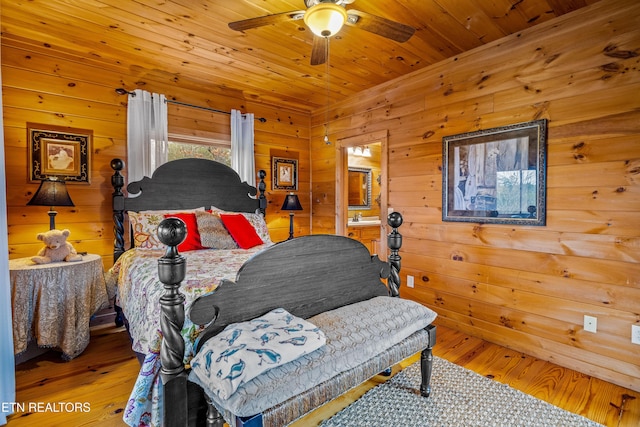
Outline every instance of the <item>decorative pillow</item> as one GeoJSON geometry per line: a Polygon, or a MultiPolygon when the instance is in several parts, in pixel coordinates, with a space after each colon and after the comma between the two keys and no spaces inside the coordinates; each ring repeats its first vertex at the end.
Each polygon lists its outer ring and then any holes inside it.
{"type": "Polygon", "coordinates": [[[248,249],[264,243],[255,230],[252,224],[248,221],[246,217],[240,214],[220,214],[220,218],[224,225],[240,248],[244,249],[248,249]]]}
{"type": "Polygon", "coordinates": [[[196,372],[200,378],[208,377],[214,391],[221,399],[228,399],[240,385],[247,382],[266,371],[294,360],[301,356],[312,352],[323,346],[326,341],[324,333],[312,323],[292,315],[282,308],[277,308],[266,314],[250,321],[232,324],[226,327],[221,333],[207,341],[191,362],[192,370],[196,372]]]}
{"type": "Polygon", "coordinates": [[[127,214],[133,231],[134,247],[142,249],[164,249],[165,245],[160,242],[157,236],[157,228],[159,224],[164,218],[164,214],[183,213],[192,213],[198,211],[204,211],[204,207],[194,209],[168,210],[150,210],[137,212],[128,210],[127,214]]]}
{"type": "Polygon", "coordinates": [[[252,213],[241,213],[251,224],[260,238],[265,244],[272,243],[267,225],[264,217],[262,214],[252,213]]]}
{"type": "Polygon", "coordinates": [[[184,241],[178,245],[178,251],[183,252],[202,249],[206,249],[202,245],[200,235],[197,224],[195,213],[176,213],[174,214],[164,214],[164,218],[179,218],[185,223],[187,230],[187,235],[184,241]]]}
{"type": "Polygon", "coordinates": [[[257,213],[237,212],[225,211],[214,206],[211,206],[211,212],[217,215],[224,214],[242,214],[251,224],[254,228],[256,232],[261,239],[265,244],[271,244],[273,243],[270,237],[269,231],[264,217],[262,214],[257,213]]]}
{"type": "Polygon", "coordinates": [[[237,249],[238,246],[227,230],[219,217],[215,214],[214,214],[203,211],[201,212],[195,212],[197,225],[200,235],[201,243],[203,247],[217,249],[237,249]]]}

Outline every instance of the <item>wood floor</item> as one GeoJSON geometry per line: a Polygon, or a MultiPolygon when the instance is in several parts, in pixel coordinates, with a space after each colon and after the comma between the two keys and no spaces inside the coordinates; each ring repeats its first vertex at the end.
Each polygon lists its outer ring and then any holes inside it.
{"type": "MultiPolygon", "coordinates": [[[[123,426],[122,413],[140,366],[131,351],[128,337],[123,329],[110,326],[92,328],[92,342],[82,355],[69,362],[62,361],[57,353],[52,351],[16,366],[17,403],[24,405],[25,411],[16,413],[9,418],[8,427],[33,426],[123,426]],[[38,407],[42,412],[29,412],[29,405],[38,407]],[[67,411],[75,405],[77,410],[67,411]]],[[[588,376],[518,353],[447,328],[439,326],[437,343],[433,354],[518,389],[572,412],[580,414],[607,426],[636,427],[640,426],[640,394],[588,376]]],[[[376,377],[294,423],[295,427],[312,426],[329,417],[355,400],[376,384],[385,381],[387,377],[376,377]]],[[[394,373],[417,360],[417,354],[394,369],[394,373]]]]}

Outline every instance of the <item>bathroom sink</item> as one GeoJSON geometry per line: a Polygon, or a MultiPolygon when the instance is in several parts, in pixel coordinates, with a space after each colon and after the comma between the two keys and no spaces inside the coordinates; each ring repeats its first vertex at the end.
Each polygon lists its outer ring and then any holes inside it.
{"type": "Polygon", "coordinates": [[[381,223],[380,219],[378,218],[362,218],[357,221],[352,220],[354,219],[349,219],[348,224],[348,226],[371,226],[380,225],[381,223]]]}

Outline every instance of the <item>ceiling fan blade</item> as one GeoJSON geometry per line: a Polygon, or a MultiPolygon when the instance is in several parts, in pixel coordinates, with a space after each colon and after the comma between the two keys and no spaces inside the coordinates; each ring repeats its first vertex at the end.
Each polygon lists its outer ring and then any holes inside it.
{"type": "Polygon", "coordinates": [[[236,31],[242,31],[259,27],[291,21],[303,19],[305,11],[292,11],[269,15],[232,22],[228,24],[229,28],[236,31]]]}
{"type": "Polygon", "coordinates": [[[314,35],[312,48],[311,59],[311,65],[320,65],[325,63],[327,58],[326,57],[326,47],[327,39],[323,37],[316,36],[314,35]]]}
{"type": "Polygon", "coordinates": [[[353,26],[369,32],[374,33],[398,42],[406,42],[415,33],[415,29],[413,27],[383,18],[378,16],[369,14],[358,10],[350,9],[348,12],[348,18],[346,22],[347,25],[353,26]]]}

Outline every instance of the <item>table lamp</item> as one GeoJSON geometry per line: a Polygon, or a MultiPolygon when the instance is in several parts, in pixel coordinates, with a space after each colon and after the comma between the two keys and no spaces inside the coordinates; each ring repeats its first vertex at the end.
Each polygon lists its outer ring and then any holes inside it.
{"type": "Polygon", "coordinates": [[[50,218],[50,228],[51,230],[55,229],[55,217],[57,213],[54,209],[54,206],[74,206],[74,205],[67,191],[65,182],[55,177],[47,177],[46,179],[42,180],[38,189],[27,205],[38,206],[49,206],[50,208],[48,214],[50,218]]]}
{"type": "Polygon", "coordinates": [[[291,212],[289,212],[290,218],[290,225],[288,241],[289,240],[293,239],[294,235],[294,230],[293,226],[294,220],[294,211],[298,210],[302,210],[302,208],[297,195],[293,193],[289,193],[291,194],[285,196],[285,199],[283,204],[281,210],[287,210],[291,212]]]}

